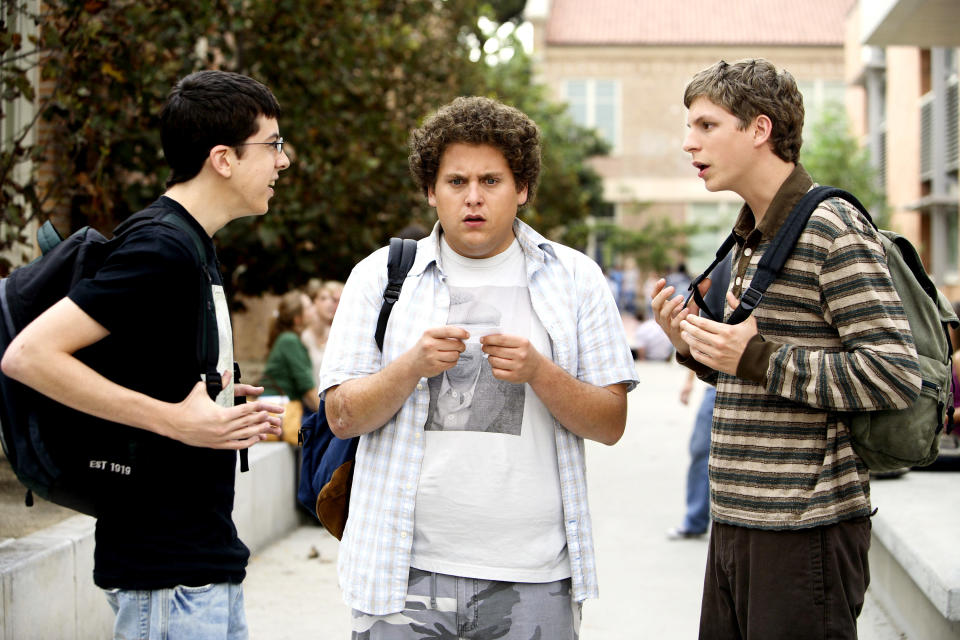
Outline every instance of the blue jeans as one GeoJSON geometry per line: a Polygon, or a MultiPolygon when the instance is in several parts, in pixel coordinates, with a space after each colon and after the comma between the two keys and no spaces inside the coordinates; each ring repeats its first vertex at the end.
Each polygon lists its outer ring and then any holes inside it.
{"type": "Polygon", "coordinates": [[[219,583],[196,587],[178,586],[171,588],[152,590],[135,590],[113,589],[105,591],[109,604],[117,615],[114,630],[114,640],[248,640],[248,631],[245,617],[242,584],[219,583]]]}
{"type": "Polygon", "coordinates": [[[710,514],[710,496],[708,470],[708,463],[713,412],[717,388],[710,386],[706,390],[696,417],[689,445],[690,461],[687,477],[686,502],[686,512],[682,526],[685,531],[694,532],[704,532],[708,529],[710,514]]]}

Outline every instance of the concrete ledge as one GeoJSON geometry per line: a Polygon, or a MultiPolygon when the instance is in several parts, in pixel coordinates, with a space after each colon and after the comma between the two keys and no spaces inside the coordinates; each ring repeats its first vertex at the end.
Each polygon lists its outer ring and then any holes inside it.
{"type": "Polygon", "coordinates": [[[250,549],[253,555],[296,528],[299,523],[296,502],[296,450],[285,442],[265,442],[256,445],[249,450],[249,473],[237,473],[236,493],[233,516],[241,539],[250,549]]]}
{"type": "MultiPolygon", "coordinates": [[[[0,540],[0,640],[60,639],[80,640],[111,637],[114,616],[102,593],[92,582],[95,519],[88,516],[77,515],[57,524],[21,538],[0,540]]],[[[249,453],[250,472],[238,475],[234,517],[241,539],[256,553],[294,529],[298,523],[295,501],[295,452],[287,443],[259,443],[249,453]]]]}
{"type": "Polygon", "coordinates": [[[913,471],[900,478],[871,481],[872,505],[879,510],[873,520],[873,542],[870,553],[871,573],[871,590],[894,622],[911,639],[935,640],[960,638],[960,557],[957,534],[960,529],[960,492],[957,487],[958,472],[913,471]]]}

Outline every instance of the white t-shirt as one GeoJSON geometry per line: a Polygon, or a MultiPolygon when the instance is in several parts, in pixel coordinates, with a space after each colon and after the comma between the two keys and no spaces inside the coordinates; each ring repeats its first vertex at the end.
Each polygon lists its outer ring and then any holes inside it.
{"type": "Polygon", "coordinates": [[[532,309],[527,285],[525,258],[516,240],[506,251],[488,259],[469,259],[457,254],[442,240],[441,259],[451,297],[448,324],[463,326],[472,335],[456,367],[429,380],[430,404],[425,431],[425,452],[419,480],[411,565],[416,568],[450,575],[515,582],[549,582],[571,576],[566,544],[553,418],[529,386],[496,380],[477,340],[483,335],[498,333],[525,336],[541,354],[551,357],[550,341],[542,324],[532,309]]]}

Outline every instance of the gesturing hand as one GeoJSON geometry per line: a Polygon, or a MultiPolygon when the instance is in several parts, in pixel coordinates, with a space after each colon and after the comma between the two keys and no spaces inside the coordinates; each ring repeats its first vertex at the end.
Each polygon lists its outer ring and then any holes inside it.
{"type": "MultiPolygon", "coordinates": [[[[655,285],[651,297],[651,306],[655,320],[668,337],[681,356],[688,357],[690,353],[687,343],[681,338],[680,322],[688,316],[697,316],[699,309],[692,297],[686,307],[683,306],[684,300],[683,295],[673,295],[677,293],[673,286],[666,286],[666,280],[662,278],[655,285]]],[[[701,295],[705,294],[711,283],[711,279],[707,278],[700,283],[699,288],[701,295]]]]}
{"type": "MultiPolygon", "coordinates": [[[[196,384],[186,398],[176,405],[173,417],[165,435],[192,446],[220,449],[244,449],[262,440],[269,434],[280,436],[282,406],[258,400],[228,408],[221,407],[209,398],[205,383],[201,381],[196,384]]],[[[224,387],[230,382],[231,372],[226,372],[223,377],[224,387]]]]}
{"type": "MultiPolygon", "coordinates": [[[[693,358],[715,370],[735,375],[740,360],[751,338],[758,333],[757,322],[752,315],[737,325],[719,323],[690,313],[679,322],[680,334],[693,358]]],[[[739,300],[728,291],[727,302],[733,309],[739,305],[739,300]]]]}

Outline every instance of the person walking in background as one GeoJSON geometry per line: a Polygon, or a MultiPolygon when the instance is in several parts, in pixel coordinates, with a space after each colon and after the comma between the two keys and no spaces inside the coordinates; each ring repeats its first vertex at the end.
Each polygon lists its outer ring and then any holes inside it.
{"type": "MultiPolygon", "coordinates": [[[[716,387],[710,384],[705,391],[696,416],[689,444],[690,459],[686,483],[686,512],[681,526],[668,529],[667,538],[671,540],[678,540],[702,537],[707,531],[710,521],[710,494],[708,464],[711,437],[710,437],[716,394],[716,387]]],[[[704,301],[716,317],[722,317],[726,293],[729,288],[731,265],[729,258],[720,262],[710,275],[711,284],[704,297],[704,301]]],[[[691,369],[680,392],[680,402],[685,405],[689,403],[695,376],[695,372],[691,369]]]]}
{"type": "Polygon", "coordinates": [[[264,389],[265,396],[285,397],[288,402],[300,403],[300,408],[289,407],[283,426],[283,439],[296,445],[300,422],[299,416],[308,415],[319,409],[319,397],[311,363],[307,349],[299,337],[304,327],[305,310],[303,304],[303,296],[300,291],[290,291],[281,297],[268,337],[268,356],[260,382],[264,389]]]}
{"type": "MultiPolygon", "coordinates": [[[[684,308],[684,297],[660,280],[652,304],[658,321],[677,349],[679,360],[717,388],[709,463],[712,524],[700,620],[700,639],[854,638],[869,579],[870,514],[869,471],[854,451],[844,415],[850,412],[906,408],[919,395],[920,371],[908,323],[884,258],[884,251],[874,227],[856,209],[841,199],[828,199],[815,210],[785,266],[746,320],[731,326],[699,316],[696,302],[684,308]]],[[[709,192],[731,190],[746,200],[734,227],[733,284],[727,296],[727,313],[739,304],[738,298],[750,285],[758,263],[794,206],[815,183],[798,162],[804,115],[803,98],[791,74],[760,58],[731,64],[721,61],[695,75],[683,93],[689,129],[683,147],[709,192]]]]}
{"type": "Polygon", "coordinates": [[[206,368],[196,351],[205,295],[198,287],[197,251],[188,235],[160,224],[131,229],[97,272],[85,279],[16,336],[2,360],[3,373],[89,417],[70,427],[82,432],[116,428],[121,438],[140,445],[129,485],[117,486],[97,506],[93,577],[116,614],[114,638],[247,639],[242,587],[249,555],[233,523],[236,452],[279,432],[281,407],[261,400],[234,406],[234,396],[258,396],[263,389],[231,382],[233,353],[231,324],[212,237],[223,226],[240,217],[265,214],[280,172],[289,167],[278,125],[280,106],[268,88],[249,77],[223,71],[202,71],[182,78],[170,93],[159,118],[164,156],[171,169],[165,194],[145,210],[158,216],[174,215],[193,228],[203,244],[219,336],[219,369],[223,374],[223,391],[212,401],[199,374],[206,368]]]}
{"type": "Polygon", "coordinates": [[[664,278],[667,286],[672,286],[676,292],[685,292],[689,287],[691,280],[685,263],[681,262],[677,266],[673,271],[667,274],[664,278]]]}
{"type": "Polygon", "coordinates": [[[419,241],[417,256],[390,318],[381,354],[373,338],[387,276],[385,247],[359,263],[348,278],[320,372],[330,426],[337,437],[360,436],[354,471],[350,514],[340,548],[339,577],[345,600],[353,609],[353,637],[358,640],[419,639],[427,629],[441,637],[463,637],[464,612],[483,626],[469,632],[475,638],[574,640],[578,633],[582,600],[598,596],[591,521],[587,500],[583,438],[613,445],[625,430],[627,392],[636,385],[636,374],[616,305],[599,267],[584,254],[550,241],[519,220],[517,211],[534,198],[540,169],[540,130],[526,114],[486,97],[458,98],[429,117],[410,137],[410,171],[440,220],[430,236],[419,241]],[[469,347],[478,383],[458,386],[431,381],[456,368],[469,347]],[[496,384],[484,384],[484,359],[496,384]],[[455,409],[470,404],[462,418],[455,409]]]}
{"type": "Polygon", "coordinates": [[[303,343],[306,347],[312,364],[312,368],[315,384],[319,379],[319,373],[330,329],[339,303],[343,288],[343,283],[334,280],[322,281],[314,279],[308,283],[307,296],[311,307],[305,308],[305,327],[300,336],[303,343]]]}
{"type": "MultiPolygon", "coordinates": [[[[708,466],[710,443],[710,433],[716,393],[716,388],[709,385],[705,391],[697,412],[689,444],[690,459],[686,479],[686,506],[685,513],[681,526],[669,528],[666,535],[669,540],[678,540],[702,538],[707,532],[710,521],[710,508],[708,466]]],[[[696,376],[692,370],[681,389],[680,400],[683,405],[688,405],[696,376]]]]}

